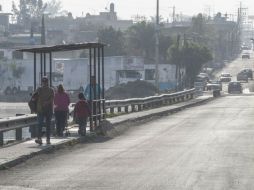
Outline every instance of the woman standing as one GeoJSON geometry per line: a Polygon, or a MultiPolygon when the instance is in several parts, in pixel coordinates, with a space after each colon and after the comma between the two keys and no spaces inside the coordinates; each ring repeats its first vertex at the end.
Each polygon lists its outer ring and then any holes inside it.
{"type": "Polygon", "coordinates": [[[68,94],[65,91],[62,84],[61,84],[57,87],[57,91],[54,98],[54,109],[56,125],[56,130],[57,136],[63,137],[63,132],[65,128],[67,121],[68,107],[70,103],[70,99],[68,94]]]}

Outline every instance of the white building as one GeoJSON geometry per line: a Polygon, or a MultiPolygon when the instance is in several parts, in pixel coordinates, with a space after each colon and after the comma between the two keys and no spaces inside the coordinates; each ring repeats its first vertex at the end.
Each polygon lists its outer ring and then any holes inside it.
{"type": "MultiPolygon", "coordinates": [[[[141,80],[145,80],[154,84],[155,84],[155,64],[144,64],[144,58],[135,56],[113,56],[113,57],[104,57],[104,66],[105,90],[119,84],[126,83],[130,81],[141,80]]],[[[78,90],[81,88],[85,88],[89,81],[89,58],[77,58],[77,52],[61,52],[53,54],[52,73],[53,79],[52,77],[53,86],[63,83],[66,90],[78,90]]],[[[24,90],[33,88],[33,54],[17,52],[11,49],[7,49],[3,50],[0,50],[4,52],[5,58],[9,58],[5,62],[5,67],[0,67],[0,72],[4,72],[8,66],[10,72],[6,72],[1,77],[2,82],[1,89],[4,92],[8,86],[10,91],[16,91],[16,89],[24,90]],[[18,79],[12,76],[11,64],[23,71],[22,72],[22,76],[18,79]]],[[[176,83],[175,74],[175,66],[168,64],[159,64],[159,84],[160,90],[166,90],[175,88],[176,83]]],[[[37,56],[37,73],[40,73],[40,56],[37,56]]],[[[40,74],[37,74],[37,86],[40,86],[40,74]]],[[[49,68],[47,68],[47,73],[49,72],[49,68]]]]}

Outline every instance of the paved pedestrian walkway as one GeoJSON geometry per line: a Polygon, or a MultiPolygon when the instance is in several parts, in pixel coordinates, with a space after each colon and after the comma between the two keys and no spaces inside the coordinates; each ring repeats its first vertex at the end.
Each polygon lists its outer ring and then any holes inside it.
{"type": "MultiPolygon", "coordinates": [[[[46,141],[44,137],[43,142],[44,143],[42,146],[38,145],[34,142],[34,139],[3,147],[0,148],[0,169],[4,169],[18,164],[25,160],[41,153],[49,151],[67,144],[70,144],[79,142],[80,138],[77,133],[78,129],[76,126],[70,128],[71,135],[67,137],[63,137],[59,138],[53,137],[51,139],[51,145],[46,145],[46,141]]],[[[143,119],[150,118],[153,116],[160,116],[164,114],[173,112],[196,105],[200,103],[205,102],[212,99],[211,94],[206,96],[202,96],[192,100],[180,103],[162,107],[138,112],[131,113],[111,118],[106,120],[116,129],[118,125],[122,125],[126,122],[132,122],[139,121],[143,119]]],[[[88,132],[87,131],[87,136],[94,135],[88,132]]],[[[85,136],[81,138],[86,138],[85,136]]]]}

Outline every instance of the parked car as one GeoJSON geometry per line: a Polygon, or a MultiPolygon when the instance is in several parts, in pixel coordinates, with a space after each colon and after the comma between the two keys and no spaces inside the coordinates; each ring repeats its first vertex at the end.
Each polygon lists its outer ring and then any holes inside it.
{"type": "Polygon", "coordinates": [[[228,85],[228,93],[242,93],[242,87],[241,83],[237,81],[238,82],[230,82],[228,85]]]}
{"type": "Polygon", "coordinates": [[[243,81],[248,82],[248,77],[247,73],[241,72],[237,74],[237,81],[243,81]]]}
{"type": "Polygon", "coordinates": [[[220,90],[221,92],[222,88],[222,83],[219,81],[212,81],[209,83],[207,83],[207,88],[208,92],[210,90],[220,90]]]}
{"type": "Polygon", "coordinates": [[[253,73],[252,69],[244,69],[240,72],[243,73],[245,73],[248,77],[249,78],[253,80],[253,73]]]}
{"type": "Polygon", "coordinates": [[[231,81],[231,77],[233,77],[228,73],[222,73],[220,77],[220,82],[230,82],[231,81]]]}

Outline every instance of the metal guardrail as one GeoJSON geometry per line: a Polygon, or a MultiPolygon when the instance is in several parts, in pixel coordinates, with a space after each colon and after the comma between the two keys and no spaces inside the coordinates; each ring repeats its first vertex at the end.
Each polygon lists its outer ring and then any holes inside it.
{"type": "MultiPolygon", "coordinates": [[[[4,132],[15,130],[16,138],[16,140],[22,140],[22,129],[25,128],[30,127],[30,129],[35,129],[35,127],[37,124],[37,118],[35,114],[31,114],[27,115],[19,116],[15,117],[11,117],[3,119],[0,119],[0,146],[4,144],[4,132]]],[[[35,131],[31,131],[31,136],[35,135],[35,131]]]]}
{"type": "MultiPolygon", "coordinates": [[[[123,111],[126,113],[131,112],[141,111],[147,109],[173,104],[181,102],[186,101],[193,98],[195,93],[195,89],[187,90],[175,93],[168,94],[164,94],[157,96],[153,96],[142,98],[136,98],[121,100],[110,100],[106,101],[106,107],[107,113],[119,113],[123,111]]],[[[35,127],[37,124],[37,118],[35,114],[30,114],[26,115],[8,118],[4,119],[0,119],[0,146],[4,145],[4,133],[9,131],[16,130],[16,140],[22,140],[22,129],[25,128],[30,127],[31,137],[35,137],[35,127]]],[[[69,111],[72,112],[72,110],[69,111]]]]}
{"type": "Polygon", "coordinates": [[[106,108],[107,112],[114,113],[120,113],[123,111],[122,108],[124,108],[124,113],[139,111],[146,109],[158,107],[165,105],[168,105],[180,102],[185,101],[194,97],[195,89],[189,89],[191,90],[187,90],[175,93],[168,94],[164,94],[157,96],[151,96],[143,98],[136,98],[121,100],[112,100],[106,101],[106,108]]]}

